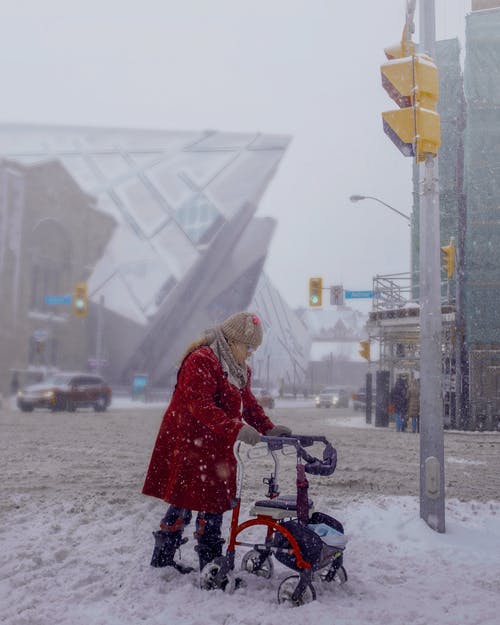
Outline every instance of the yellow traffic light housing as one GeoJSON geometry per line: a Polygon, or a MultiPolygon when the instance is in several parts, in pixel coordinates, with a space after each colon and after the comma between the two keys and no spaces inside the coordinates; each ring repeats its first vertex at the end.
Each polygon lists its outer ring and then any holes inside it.
{"type": "Polygon", "coordinates": [[[87,283],[81,282],[76,284],[74,289],[73,306],[73,312],[74,316],[79,318],[86,317],[88,313],[88,306],[87,283]]]}
{"type": "Polygon", "coordinates": [[[439,91],[438,69],[430,57],[424,54],[414,54],[399,58],[390,57],[386,50],[386,54],[391,60],[381,66],[382,85],[389,95],[401,109],[382,112],[384,131],[405,156],[415,156],[419,162],[425,160],[426,154],[436,155],[440,144],[440,119],[436,109],[439,91]]]}
{"type": "Polygon", "coordinates": [[[453,240],[450,240],[449,245],[440,247],[443,254],[443,268],[447,275],[448,280],[453,276],[455,268],[455,248],[453,240]]]}
{"type": "Polygon", "coordinates": [[[387,111],[382,113],[384,131],[398,148],[404,156],[416,157],[418,161],[425,160],[425,153],[437,154],[440,141],[440,119],[438,113],[417,107],[411,107],[398,110],[387,111]]]}
{"type": "Polygon", "coordinates": [[[309,306],[314,307],[322,307],[322,277],[317,277],[315,278],[310,278],[309,283],[309,306]]]}
{"type": "Polygon", "coordinates": [[[405,24],[402,34],[401,42],[388,47],[384,48],[384,52],[388,60],[405,57],[406,56],[413,55],[415,52],[415,47],[413,42],[408,37],[408,30],[405,24]]]}
{"type": "Polygon", "coordinates": [[[361,348],[359,351],[360,356],[369,361],[370,361],[370,341],[368,340],[363,340],[359,342],[361,348]]]}

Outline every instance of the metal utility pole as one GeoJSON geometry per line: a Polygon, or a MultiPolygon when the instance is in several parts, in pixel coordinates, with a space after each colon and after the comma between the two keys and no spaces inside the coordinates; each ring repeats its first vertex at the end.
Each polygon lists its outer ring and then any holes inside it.
{"type": "MultiPolygon", "coordinates": [[[[420,515],[431,528],[441,533],[445,533],[444,478],[444,438],[441,389],[441,370],[442,364],[440,260],[440,231],[438,166],[437,157],[428,153],[420,167],[420,321],[421,343],[420,369],[421,375],[420,398],[420,515]]],[[[420,0],[420,50],[435,59],[435,0],[420,0]]]]}

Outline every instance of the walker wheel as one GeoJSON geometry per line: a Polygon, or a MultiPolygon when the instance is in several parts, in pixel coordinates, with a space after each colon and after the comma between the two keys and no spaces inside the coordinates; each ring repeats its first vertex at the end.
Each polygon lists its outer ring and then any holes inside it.
{"type": "Polygon", "coordinates": [[[326,568],[320,571],[316,574],[320,581],[324,583],[333,583],[338,585],[342,585],[346,583],[348,579],[346,569],[341,565],[330,578],[330,569],[326,568]]]}
{"type": "Polygon", "coordinates": [[[343,566],[340,566],[337,570],[333,579],[333,581],[340,585],[341,585],[345,584],[348,580],[348,578],[346,570],[343,566]]]}
{"type": "Polygon", "coordinates": [[[221,567],[213,561],[204,567],[200,573],[200,587],[204,590],[211,590],[220,589],[229,594],[232,594],[236,588],[236,579],[232,571],[229,571],[221,581],[217,581],[216,577],[221,567]]]}
{"type": "Polygon", "coordinates": [[[274,570],[274,566],[270,557],[266,557],[261,563],[261,554],[257,549],[252,549],[243,556],[241,564],[241,570],[264,578],[269,579],[273,576],[274,570]]]}
{"type": "Polygon", "coordinates": [[[312,584],[308,584],[300,596],[296,600],[292,599],[293,594],[300,580],[300,575],[291,575],[282,581],[278,589],[278,603],[282,604],[286,604],[291,607],[298,607],[316,600],[316,592],[312,584]]]}

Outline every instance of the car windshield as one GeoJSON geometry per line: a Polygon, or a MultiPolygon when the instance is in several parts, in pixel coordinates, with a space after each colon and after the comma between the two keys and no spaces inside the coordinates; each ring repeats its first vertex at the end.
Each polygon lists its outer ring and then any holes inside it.
{"type": "Polygon", "coordinates": [[[65,375],[53,375],[55,376],[48,377],[44,382],[44,383],[54,385],[64,385],[68,384],[71,378],[71,376],[65,375]]]}
{"type": "Polygon", "coordinates": [[[322,390],[321,393],[337,393],[337,394],[341,392],[341,389],[333,388],[326,388],[322,390]]]}

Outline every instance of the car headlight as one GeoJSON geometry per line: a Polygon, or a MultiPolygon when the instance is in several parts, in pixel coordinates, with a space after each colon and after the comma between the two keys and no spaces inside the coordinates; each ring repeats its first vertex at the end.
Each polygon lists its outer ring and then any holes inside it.
{"type": "Polygon", "coordinates": [[[23,395],[23,391],[19,390],[18,389],[17,395],[18,397],[22,397],[23,395]]]}
{"type": "Polygon", "coordinates": [[[43,397],[49,399],[53,398],[54,396],[54,392],[52,391],[47,391],[43,393],[43,397]]]}

